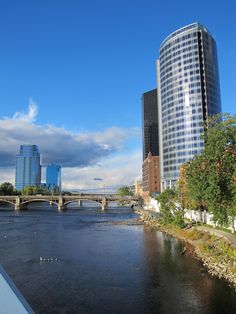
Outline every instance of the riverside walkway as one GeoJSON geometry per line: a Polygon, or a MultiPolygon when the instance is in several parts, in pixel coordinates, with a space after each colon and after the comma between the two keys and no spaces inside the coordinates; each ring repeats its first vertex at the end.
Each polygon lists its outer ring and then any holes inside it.
{"type": "Polygon", "coordinates": [[[233,247],[236,248],[236,234],[232,234],[232,233],[217,229],[212,228],[205,226],[198,226],[197,229],[202,231],[207,232],[218,237],[221,237],[225,239],[229,242],[230,242],[233,247]]]}

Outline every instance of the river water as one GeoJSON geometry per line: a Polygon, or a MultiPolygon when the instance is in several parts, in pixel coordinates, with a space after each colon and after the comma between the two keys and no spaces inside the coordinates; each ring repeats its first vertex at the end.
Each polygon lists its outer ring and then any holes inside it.
{"type": "Polygon", "coordinates": [[[195,259],[190,249],[182,256],[181,254],[184,246],[182,242],[158,231],[152,231],[140,225],[123,224],[119,222],[137,218],[131,209],[114,207],[102,213],[99,208],[90,206],[78,208],[72,206],[66,211],[59,214],[55,208],[42,203],[31,205],[29,210],[17,213],[11,208],[0,204],[0,262],[36,313],[77,313],[81,314],[90,313],[100,314],[153,313],[181,313],[236,313],[236,291],[224,281],[210,276],[203,267],[201,262],[195,259]],[[54,259],[51,261],[40,261],[40,256],[44,259],[54,259]]]}

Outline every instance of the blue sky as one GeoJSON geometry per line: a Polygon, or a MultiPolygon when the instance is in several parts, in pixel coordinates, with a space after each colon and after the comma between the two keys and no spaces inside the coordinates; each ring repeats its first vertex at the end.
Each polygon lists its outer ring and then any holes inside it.
{"type": "Polygon", "coordinates": [[[7,180],[14,182],[14,171],[13,160],[20,144],[28,143],[39,144],[44,163],[52,162],[56,153],[55,161],[64,165],[64,188],[86,188],[98,183],[92,181],[93,177],[102,177],[107,185],[116,186],[122,184],[129,184],[140,175],[141,151],[141,93],[156,87],[155,61],[158,57],[158,49],[164,38],[177,29],[192,22],[198,21],[208,28],[217,41],[223,112],[235,113],[234,91],[236,87],[235,71],[236,67],[236,1],[201,1],[107,0],[40,0],[22,1],[0,0],[0,45],[1,49],[0,66],[0,108],[1,130],[0,182],[7,180]],[[79,137],[79,148],[75,147],[79,137]],[[31,112],[27,111],[30,102],[31,112]]]}

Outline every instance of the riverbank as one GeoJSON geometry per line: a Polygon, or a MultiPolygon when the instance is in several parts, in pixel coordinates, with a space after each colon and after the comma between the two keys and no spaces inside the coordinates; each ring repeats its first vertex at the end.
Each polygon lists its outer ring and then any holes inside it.
{"type": "MultiPolygon", "coordinates": [[[[193,227],[189,224],[183,229],[173,225],[163,225],[161,222],[160,215],[155,212],[140,209],[135,212],[139,215],[139,220],[149,227],[157,229],[170,235],[186,242],[190,244],[193,248],[197,258],[201,259],[211,275],[226,279],[230,283],[236,288],[236,250],[227,238],[218,236],[213,234],[205,230],[200,230],[197,226],[193,227]]],[[[183,250],[183,254],[185,253],[183,250]]]]}

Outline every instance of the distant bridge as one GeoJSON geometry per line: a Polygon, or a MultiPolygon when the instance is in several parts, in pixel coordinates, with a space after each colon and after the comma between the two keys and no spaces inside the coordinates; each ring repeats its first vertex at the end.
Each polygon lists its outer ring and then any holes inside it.
{"type": "Polygon", "coordinates": [[[66,209],[67,205],[71,203],[78,202],[79,207],[82,201],[93,201],[99,203],[101,206],[102,210],[105,210],[108,206],[109,203],[114,201],[119,202],[123,204],[136,205],[139,201],[139,197],[127,196],[110,195],[88,194],[79,194],[77,195],[69,195],[49,196],[39,195],[31,196],[33,195],[27,196],[0,196],[0,202],[5,203],[12,204],[15,208],[15,210],[19,210],[25,207],[29,204],[35,202],[47,202],[51,204],[55,204],[59,211],[66,209]]]}

